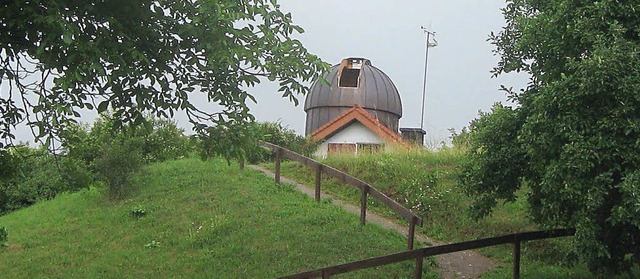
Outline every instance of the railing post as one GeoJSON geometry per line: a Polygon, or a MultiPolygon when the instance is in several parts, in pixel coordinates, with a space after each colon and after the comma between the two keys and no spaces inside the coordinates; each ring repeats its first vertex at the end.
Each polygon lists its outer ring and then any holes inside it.
{"type": "Polygon", "coordinates": [[[361,225],[365,225],[366,224],[366,220],[367,200],[367,194],[369,190],[369,186],[367,185],[363,185],[361,188],[361,193],[362,191],[361,198],[361,215],[360,217],[361,225]]]}
{"type": "Polygon", "coordinates": [[[416,221],[416,217],[414,216],[411,220],[409,224],[408,241],[408,250],[413,250],[414,244],[414,240],[416,221]]]}
{"type": "Polygon", "coordinates": [[[417,279],[421,279],[422,277],[423,266],[423,262],[424,258],[423,257],[423,253],[420,253],[418,257],[416,259],[416,266],[414,272],[414,278],[417,279]]]}
{"type": "Polygon", "coordinates": [[[320,188],[321,184],[322,165],[318,165],[316,169],[315,186],[315,198],[317,202],[320,202],[321,196],[320,197],[321,187],[320,188]]]}
{"type": "Polygon", "coordinates": [[[322,270],[321,275],[322,273],[322,278],[325,279],[331,278],[330,277],[330,275],[328,271],[326,270],[322,270]]]}
{"type": "Polygon", "coordinates": [[[513,278],[515,279],[519,279],[520,277],[520,266],[521,246],[521,242],[516,238],[513,243],[513,278]]]}
{"type": "Polygon", "coordinates": [[[275,152],[276,157],[275,160],[275,180],[276,184],[280,184],[280,180],[282,153],[282,149],[278,147],[275,152]]]}

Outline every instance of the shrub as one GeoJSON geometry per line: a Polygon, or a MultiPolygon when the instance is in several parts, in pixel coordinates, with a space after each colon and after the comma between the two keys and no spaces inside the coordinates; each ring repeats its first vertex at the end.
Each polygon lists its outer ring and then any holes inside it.
{"type": "Polygon", "coordinates": [[[0,181],[0,213],[11,211],[31,205],[38,201],[52,198],[61,192],[78,190],[88,186],[93,180],[93,176],[82,162],[78,160],[64,156],[50,154],[45,148],[35,149],[26,146],[18,146],[10,148],[4,156],[11,156],[11,162],[13,170],[11,174],[3,177],[0,181]]]}
{"type": "Polygon", "coordinates": [[[134,217],[139,218],[145,216],[147,213],[147,211],[144,206],[138,205],[131,210],[131,215],[134,217]]]}
{"type": "Polygon", "coordinates": [[[309,157],[315,149],[317,145],[310,143],[307,138],[296,134],[295,131],[283,126],[278,122],[266,122],[264,123],[252,123],[248,124],[242,123],[232,124],[228,124],[224,127],[219,126],[215,127],[211,127],[203,131],[196,137],[202,158],[206,159],[216,156],[222,156],[228,160],[233,159],[237,159],[242,162],[247,161],[251,163],[255,163],[274,159],[271,152],[259,146],[260,140],[272,143],[286,148],[309,157]]]}
{"type": "Polygon", "coordinates": [[[229,163],[231,159],[239,159],[242,163],[247,156],[247,150],[251,150],[255,148],[257,143],[255,135],[255,130],[248,126],[241,123],[230,123],[225,126],[218,126],[210,127],[200,132],[197,136],[197,140],[201,158],[204,160],[217,156],[223,156],[229,163]]]}
{"type": "Polygon", "coordinates": [[[113,142],[108,145],[102,146],[99,157],[93,162],[93,167],[96,171],[100,179],[106,182],[108,186],[108,192],[111,198],[120,198],[125,196],[131,192],[130,177],[142,167],[142,156],[139,149],[139,139],[135,139],[124,140],[117,142],[113,142]]]}
{"type": "Polygon", "coordinates": [[[0,148],[0,181],[6,181],[14,178],[19,172],[19,158],[12,153],[10,149],[4,148],[0,148]]]}
{"type": "Polygon", "coordinates": [[[127,126],[116,128],[114,123],[114,119],[107,115],[101,115],[94,123],[91,127],[84,125],[76,125],[67,130],[63,136],[63,145],[67,154],[71,157],[77,158],[83,160],[87,165],[92,165],[93,161],[99,157],[105,146],[115,144],[122,144],[118,141],[136,139],[136,142],[127,143],[131,148],[135,148],[140,154],[144,163],[162,161],[180,158],[188,156],[191,149],[188,138],[183,135],[184,131],[177,127],[176,123],[167,120],[147,117],[146,122],[136,126],[127,126]]]}
{"type": "Polygon", "coordinates": [[[162,119],[150,118],[142,131],[136,130],[136,135],[143,139],[144,143],[142,150],[142,154],[146,162],[152,162],[163,161],[187,157],[190,151],[189,139],[184,135],[184,131],[178,128],[174,122],[162,119]]]}
{"type": "Polygon", "coordinates": [[[186,157],[192,148],[187,137],[183,136],[183,130],[179,129],[174,122],[166,120],[147,117],[145,123],[133,126],[116,127],[116,122],[111,116],[104,114],[97,119],[92,126],[76,125],[67,130],[63,136],[63,146],[68,157],[75,159],[87,165],[89,169],[108,185],[108,192],[113,197],[122,197],[130,192],[128,178],[145,163],[161,161],[186,157]]]}
{"type": "MultiPolygon", "coordinates": [[[[284,126],[279,122],[265,122],[263,123],[254,123],[252,127],[258,140],[266,141],[283,147],[300,154],[307,156],[311,156],[316,149],[317,145],[310,142],[309,139],[295,133],[295,131],[284,126]]],[[[248,153],[248,161],[254,163],[262,161],[273,160],[273,153],[258,146],[254,146],[248,153]]]]}
{"type": "Polygon", "coordinates": [[[5,227],[0,227],[0,246],[8,246],[7,241],[8,243],[8,232],[5,227]]]}

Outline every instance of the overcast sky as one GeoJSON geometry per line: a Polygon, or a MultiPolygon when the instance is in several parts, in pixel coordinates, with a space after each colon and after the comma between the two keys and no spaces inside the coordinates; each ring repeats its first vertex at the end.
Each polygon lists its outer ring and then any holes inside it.
{"type": "MultiPolygon", "coordinates": [[[[428,142],[437,143],[448,138],[448,128],[454,128],[458,131],[476,117],[478,110],[487,111],[493,103],[506,100],[504,93],[498,90],[501,84],[516,87],[526,85],[526,76],[514,76],[491,78],[490,70],[497,64],[498,58],[492,54],[493,47],[487,40],[489,32],[498,32],[505,23],[500,10],[506,3],[496,0],[435,0],[423,1],[355,0],[331,0],[315,1],[279,0],[283,11],[292,13],[294,22],[304,28],[306,32],[298,37],[309,51],[332,65],[347,57],[366,57],[393,80],[400,93],[403,106],[403,116],[400,120],[400,127],[419,127],[425,54],[425,36],[419,27],[424,26],[435,33],[439,45],[429,50],[427,90],[425,113],[425,127],[428,142]]],[[[264,84],[251,90],[258,100],[258,104],[250,106],[258,121],[279,121],[300,133],[304,133],[305,115],[303,108],[304,97],[300,98],[300,105],[296,106],[273,93],[278,89],[272,84],[264,84]]]]}
{"type": "MultiPolygon", "coordinates": [[[[420,122],[425,50],[425,36],[420,27],[424,26],[435,33],[439,45],[429,50],[427,91],[425,114],[426,141],[433,146],[449,138],[448,127],[458,131],[476,117],[479,110],[487,111],[493,103],[505,100],[505,94],[498,90],[501,84],[518,88],[526,84],[526,76],[514,76],[491,78],[490,70],[497,64],[498,58],[492,54],[493,46],[486,41],[490,31],[498,32],[504,24],[500,9],[505,2],[497,0],[404,0],[400,1],[380,0],[319,0],[313,1],[279,0],[283,11],[292,13],[294,22],[304,28],[306,33],[296,36],[310,52],[332,65],[348,57],[363,57],[368,59],[391,78],[400,92],[403,106],[403,116],[400,120],[400,127],[420,127],[420,122]]],[[[258,99],[258,104],[250,104],[251,110],[258,121],[279,121],[302,135],[305,129],[304,96],[298,97],[301,103],[297,106],[277,94],[277,84],[266,82],[248,90],[258,99]]],[[[19,140],[32,141],[31,132],[23,126],[16,131],[19,140]]],[[[176,119],[189,135],[192,127],[182,115],[176,119]]],[[[91,123],[95,117],[94,112],[83,112],[81,121],[91,123]]]]}

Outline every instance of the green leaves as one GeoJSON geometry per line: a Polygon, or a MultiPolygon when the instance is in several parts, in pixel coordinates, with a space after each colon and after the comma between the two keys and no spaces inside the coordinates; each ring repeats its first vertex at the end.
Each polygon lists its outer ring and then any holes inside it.
{"type": "Polygon", "coordinates": [[[470,160],[462,177],[470,194],[476,198],[474,212],[479,216],[487,214],[498,201],[509,200],[516,188],[526,185],[530,190],[528,199],[533,219],[543,226],[571,226],[577,228],[576,249],[595,271],[620,272],[640,263],[640,231],[638,209],[638,171],[640,164],[639,124],[640,118],[640,14],[632,12],[640,7],[637,3],[613,1],[550,1],[510,0],[504,9],[506,25],[499,34],[492,33],[489,40],[496,46],[496,52],[501,58],[493,74],[524,71],[531,76],[530,84],[519,93],[507,88],[510,100],[518,104],[516,109],[494,107],[491,113],[482,115],[470,125],[471,139],[470,160]]]}
{"type": "Polygon", "coordinates": [[[226,126],[230,123],[245,124],[253,119],[245,102],[253,99],[246,89],[267,79],[274,82],[284,82],[280,91],[287,98],[297,103],[297,95],[307,93],[309,82],[321,76],[329,67],[316,56],[310,54],[300,43],[289,36],[304,29],[293,24],[291,15],[280,11],[276,1],[253,0],[243,1],[224,0],[220,1],[155,1],[83,2],[64,0],[52,2],[36,2],[12,1],[3,6],[1,32],[8,35],[0,37],[0,78],[4,81],[10,80],[17,88],[10,101],[29,95],[41,101],[18,107],[7,103],[7,93],[0,96],[0,108],[4,109],[0,123],[2,139],[11,138],[13,126],[26,118],[39,127],[38,136],[56,138],[77,115],[76,108],[96,109],[100,113],[110,110],[122,120],[123,124],[140,124],[144,113],[172,116],[178,110],[184,111],[197,131],[214,126],[226,126]],[[202,103],[205,98],[216,104],[202,103]],[[13,69],[23,69],[18,74],[13,69]]]}
{"type": "Polygon", "coordinates": [[[480,118],[473,121],[469,127],[470,145],[468,153],[470,160],[464,164],[461,181],[470,195],[477,197],[473,212],[474,217],[480,218],[490,214],[492,207],[496,205],[498,199],[509,201],[515,200],[515,193],[521,186],[521,177],[523,168],[527,163],[527,157],[523,149],[517,143],[518,129],[521,122],[517,110],[497,104],[492,109],[491,113],[482,114],[480,118]]]}
{"type": "Polygon", "coordinates": [[[105,101],[100,102],[97,108],[97,112],[100,113],[106,112],[107,109],[109,104],[109,101],[105,100],[105,101]]]}
{"type": "Polygon", "coordinates": [[[63,40],[65,44],[69,45],[73,42],[72,35],[68,33],[64,33],[66,34],[63,34],[63,40]]]}

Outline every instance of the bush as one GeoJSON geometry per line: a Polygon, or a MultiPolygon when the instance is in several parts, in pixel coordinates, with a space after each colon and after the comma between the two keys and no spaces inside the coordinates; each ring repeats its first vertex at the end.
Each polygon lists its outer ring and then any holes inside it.
{"type": "Polygon", "coordinates": [[[121,197],[130,192],[128,180],[131,175],[141,168],[142,164],[186,157],[192,149],[188,138],[183,135],[183,130],[179,129],[174,122],[148,117],[145,123],[135,126],[116,127],[114,119],[107,115],[101,115],[91,127],[84,125],[76,125],[67,130],[63,136],[63,146],[67,155],[86,164],[93,173],[97,174],[98,178],[107,183],[109,194],[113,197],[121,197]]]}
{"type": "Polygon", "coordinates": [[[136,126],[127,126],[116,129],[112,118],[104,115],[97,119],[93,126],[75,125],[68,127],[62,135],[63,154],[54,155],[44,148],[36,149],[23,145],[0,149],[0,214],[31,205],[38,201],[52,198],[61,192],[78,190],[87,187],[97,178],[107,183],[109,194],[113,197],[120,197],[130,193],[129,177],[145,163],[179,158],[187,156],[190,150],[189,140],[173,122],[151,118],[146,123],[136,126]]]}
{"type": "Polygon", "coordinates": [[[192,149],[189,144],[189,139],[183,135],[184,131],[178,128],[175,123],[167,120],[148,117],[145,123],[135,126],[128,126],[116,128],[114,124],[114,120],[108,115],[101,115],[94,123],[91,127],[84,125],[76,125],[68,129],[63,136],[63,146],[66,152],[69,156],[83,160],[86,164],[90,165],[99,157],[104,146],[110,145],[114,143],[119,145],[124,140],[136,139],[136,142],[128,142],[129,147],[136,149],[145,163],[162,161],[187,157],[189,153],[192,149]]]}
{"type": "Polygon", "coordinates": [[[178,128],[175,123],[167,120],[150,118],[142,131],[138,130],[139,137],[143,139],[144,143],[142,149],[142,153],[143,157],[146,162],[155,162],[183,158],[188,156],[191,148],[189,144],[189,139],[184,135],[184,131],[178,128]]]}
{"type": "Polygon", "coordinates": [[[8,232],[5,227],[0,227],[0,246],[8,246],[7,241],[8,243],[8,232]]]}
{"type": "MultiPolygon", "coordinates": [[[[252,127],[255,133],[257,139],[275,144],[300,154],[310,157],[317,147],[317,144],[311,143],[309,139],[295,133],[295,131],[284,126],[279,122],[265,122],[263,123],[254,123],[252,127]]],[[[248,161],[252,163],[273,160],[274,156],[271,152],[255,145],[248,153],[248,161]]]]}
{"type": "Polygon", "coordinates": [[[0,213],[11,211],[31,205],[38,201],[52,198],[61,192],[78,190],[88,186],[94,180],[93,176],[82,161],[64,156],[50,154],[45,148],[35,149],[25,146],[17,146],[6,150],[3,161],[11,163],[12,171],[0,179],[0,213]]]}
{"type": "Polygon", "coordinates": [[[242,162],[247,161],[251,163],[273,160],[273,156],[271,152],[259,146],[260,140],[272,143],[283,147],[306,156],[310,156],[318,145],[309,142],[307,138],[296,134],[294,131],[283,126],[278,122],[266,122],[264,123],[230,123],[223,127],[221,126],[211,127],[203,131],[195,137],[199,147],[202,159],[206,159],[216,156],[222,156],[228,160],[237,159],[242,162]]]}
{"type": "Polygon", "coordinates": [[[120,198],[126,196],[131,192],[132,188],[129,182],[130,177],[141,168],[143,162],[139,144],[139,139],[135,139],[124,140],[120,142],[112,142],[111,144],[102,146],[100,156],[94,160],[93,167],[101,180],[107,183],[109,196],[113,198],[120,198]]]}

